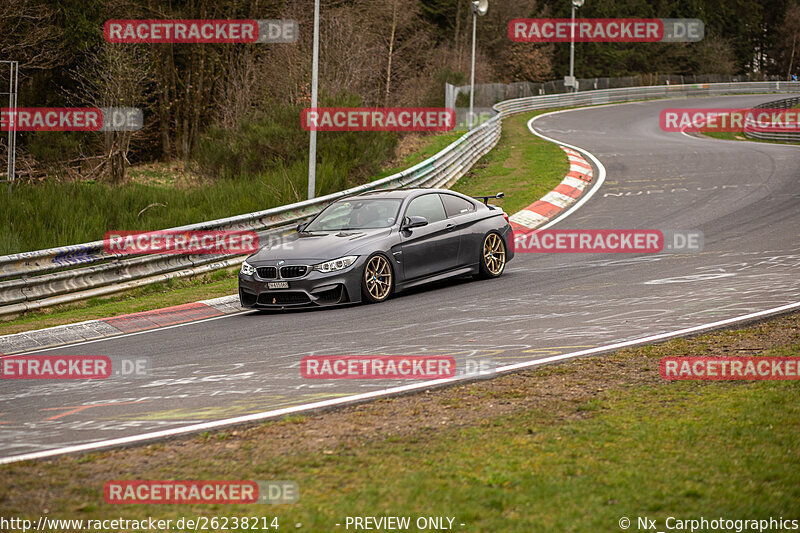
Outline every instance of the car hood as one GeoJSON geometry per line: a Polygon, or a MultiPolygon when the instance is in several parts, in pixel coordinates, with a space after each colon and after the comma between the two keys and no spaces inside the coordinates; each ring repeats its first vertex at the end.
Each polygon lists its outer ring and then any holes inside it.
{"type": "Polygon", "coordinates": [[[312,261],[322,261],[329,260],[352,254],[356,250],[374,240],[388,236],[393,228],[380,228],[382,229],[358,230],[346,230],[331,232],[296,233],[281,238],[280,242],[268,243],[247,259],[251,265],[270,264],[280,260],[293,261],[297,260],[312,261]]]}

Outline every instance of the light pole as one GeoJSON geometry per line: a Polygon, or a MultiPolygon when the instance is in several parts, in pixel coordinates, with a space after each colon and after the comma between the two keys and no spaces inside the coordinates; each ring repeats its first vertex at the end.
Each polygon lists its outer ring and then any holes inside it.
{"type": "Polygon", "coordinates": [[[470,87],[470,100],[468,122],[468,130],[471,130],[473,126],[473,114],[474,92],[475,63],[476,45],[476,29],[477,17],[478,15],[482,16],[486,14],[488,10],[488,0],[477,0],[472,2],[473,21],[472,38],[471,76],[470,87]]]}
{"type": "Polygon", "coordinates": [[[575,21],[576,9],[582,6],[585,0],[572,0],[571,17],[570,53],[570,63],[568,83],[572,88],[574,93],[577,89],[577,84],[574,75],[574,65],[575,43],[575,21]]]}
{"type": "MultiPolygon", "coordinates": [[[[320,0],[315,0],[314,17],[313,42],[312,77],[311,109],[316,112],[318,97],[318,74],[319,52],[319,22],[320,0]]],[[[317,134],[316,129],[311,129],[310,134],[309,151],[308,190],[308,199],[313,199],[315,195],[316,146],[317,134]]]]}

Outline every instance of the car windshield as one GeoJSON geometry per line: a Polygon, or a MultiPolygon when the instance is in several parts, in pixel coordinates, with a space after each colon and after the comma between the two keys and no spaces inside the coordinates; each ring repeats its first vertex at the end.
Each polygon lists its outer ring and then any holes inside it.
{"type": "Polygon", "coordinates": [[[355,230],[383,228],[391,226],[395,223],[401,203],[401,199],[391,198],[371,199],[353,198],[333,203],[321,212],[304,230],[308,232],[321,231],[355,230]]]}

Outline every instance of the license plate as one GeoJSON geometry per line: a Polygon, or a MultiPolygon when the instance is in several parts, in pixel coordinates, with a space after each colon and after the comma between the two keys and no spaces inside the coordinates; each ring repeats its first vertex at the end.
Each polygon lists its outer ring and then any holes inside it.
{"type": "Polygon", "coordinates": [[[268,285],[267,283],[269,289],[288,289],[289,287],[289,283],[285,281],[281,281],[283,282],[268,282],[268,285]]]}

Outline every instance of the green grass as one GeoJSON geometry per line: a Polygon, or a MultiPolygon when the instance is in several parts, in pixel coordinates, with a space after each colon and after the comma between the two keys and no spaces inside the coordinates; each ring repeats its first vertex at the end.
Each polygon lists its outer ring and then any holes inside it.
{"type": "MultiPolygon", "coordinates": [[[[0,254],[5,254],[101,240],[106,232],[116,230],[140,231],[161,229],[210,220],[275,207],[302,197],[305,186],[301,165],[287,170],[287,178],[270,172],[262,178],[224,179],[186,189],[173,187],[169,185],[133,183],[116,186],[92,182],[72,182],[60,183],[49,181],[39,184],[21,184],[16,186],[10,199],[6,194],[0,195],[0,254]]],[[[323,169],[319,175],[321,192],[326,193],[338,190],[342,184],[337,182],[332,188],[328,183],[330,176],[323,169]]]]}
{"type": "MultiPolygon", "coordinates": [[[[149,164],[131,168],[126,184],[115,186],[93,181],[61,182],[47,179],[44,183],[21,183],[15,186],[12,195],[0,194],[0,255],[101,240],[106,232],[115,230],[144,231],[163,229],[267,209],[306,199],[307,186],[307,161],[299,160],[287,165],[266,170],[260,174],[237,178],[194,180],[179,166],[167,164],[149,164]]],[[[339,154],[337,161],[320,159],[317,168],[317,194],[322,195],[346,189],[364,180],[341,173],[341,168],[358,158],[359,154],[339,154]]],[[[420,136],[415,150],[396,166],[383,170],[369,179],[377,179],[406,168],[432,155],[456,139],[460,134],[448,134],[420,136]]]]}
{"type": "Polygon", "coordinates": [[[745,136],[743,132],[703,132],[702,135],[716,139],[723,140],[741,141],[756,142],[776,144],[781,144],[796,145],[800,144],[796,142],[781,141],[761,139],[751,138],[745,136]]]}
{"type": "Polygon", "coordinates": [[[696,516],[762,517],[799,509],[800,471],[786,466],[800,460],[797,446],[800,391],[795,384],[760,384],[741,387],[711,386],[699,393],[693,385],[654,389],[641,388],[609,394],[586,407],[595,417],[580,422],[560,423],[543,412],[532,411],[518,416],[489,420],[484,424],[419,441],[385,442],[337,456],[335,461],[298,460],[299,470],[282,464],[275,475],[292,475],[304,489],[303,499],[292,512],[301,522],[322,528],[338,516],[383,514],[414,515],[453,515],[476,531],[612,531],[620,516],[646,516],[664,521],[669,515],[696,516]],[[349,487],[343,495],[334,487],[349,487]]]}
{"type": "MultiPolygon", "coordinates": [[[[335,531],[346,516],[455,516],[455,530],[564,532],[617,531],[620,517],[656,519],[662,531],[666,517],[752,519],[776,517],[796,518],[800,508],[800,389],[795,382],[665,382],[656,376],[659,357],[700,353],[706,345],[736,352],[737,342],[775,343],[776,350],[758,355],[800,356],[800,345],[784,336],[798,324],[790,318],[779,325],[761,324],[742,331],[722,332],[549,367],[521,376],[507,376],[495,395],[479,383],[448,391],[465,398],[480,417],[468,423],[418,429],[396,436],[350,441],[328,449],[302,451],[267,441],[262,434],[242,432],[207,433],[186,441],[0,468],[8,499],[0,498],[1,513],[36,517],[43,505],[57,518],[94,518],[155,516],[277,514],[285,530],[300,522],[304,531],[335,531]],[[104,480],[119,479],[284,479],[298,482],[301,496],[296,505],[274,507],[230,506],[111,506],[101,504],[104,480]],[[553,384],[565,380],[573,385],[564,390],[586,394],[576,402],[566,394],[543,394],[544,407],[523,408],[499,417],[492,407],[544,392],[535,387],[543,381],[553,384]]],[[[330,413],[261,425],[295,433],[281,433],[282,439],[321,439],[319,426],[330,413]]],[[[355,424],[361,411],[365,420],[384,427],[396,398],[353,409],[347,423],[355,424]]],[[[435,400],[438,391],[422,397],[435,400]]]]}
{"type": "Polygon", "coordinates": [[[511,117],[503,121],[501,138],[497,145],[474,166],[467,175],[459,180],[451,189],[472,196],[484,195],[502,192],[506,195],[504,200],[492,200],[492,204],[500,206],[509,214],[515,213],[539,199],[559,184],[569,170],[569,164],[565,153],[556,145],[531,134],[527,127],[527,122],[534,116],[545,113],[551,110],[542,110],[535,113],[527,113],[511,117]]]}
{"type": "Polygon", "coordinates": [[[450,132],[434,135],[428,135],[421,137],[419,144],[419,148],[403,158],[398,164],[392,165],[380,172],[376,179],[382,178],[399,172],[407,169],[417,164],[434,155],[442,150],[462,136],[464,132],[450,132]]]}
{"type": "MultiPolygon", "coordinates": [[[[712,131],[710,132],[702,132],[702,135],[712,138],[722,140],[758,142],[777,144],[785,144],[796,145],[800,144],[795,142],[781,141],[751,138],[745,136],[743,131],[727,132],[720,132],[712,131]]],[[[799,104],[793,108],[800,108],[799,104]]]]}
{"type": "Polygon", "coordinates": [[[743,132],[705,132],[701,134],[713,138],[723,140],[751,140],[744,137],[743,132]]]}
{"type": "MultiPolygon", "coordinates": [[[[701,386],[691,383],[664,387],[637,387],[602,395],[596,400],[577,406],[578,411],[592,411],[593,418],[574,422],[559,421],[543,411],[532,411],[516,416],[489,419],[482,425],[445,433],[420,441],[385,442],[338,455],[336,460],[309,464],[299,460],[300,472],[293,472],[304,492],[304,501],[296,506],[301,522],[322,526],[338,516],[389,513],[403,515],[453,515],[476,531],[613,531],[620,516],[647,516],[663,522],[668,516],[760,517],[800,510],[800,470],[786,467],[799,461],[800,390],[795,383],[719,384],[701,386]],[[350,488],[344,495],[335,490],[332,482],[350,488]],[[319,485],[314,479],[331,480],[319,485]]],[[[289,475],[293,470],[283,466],[279,475],[289,475]]],[[[791,355],[800,355],[797,345],[791,355]]]]}

